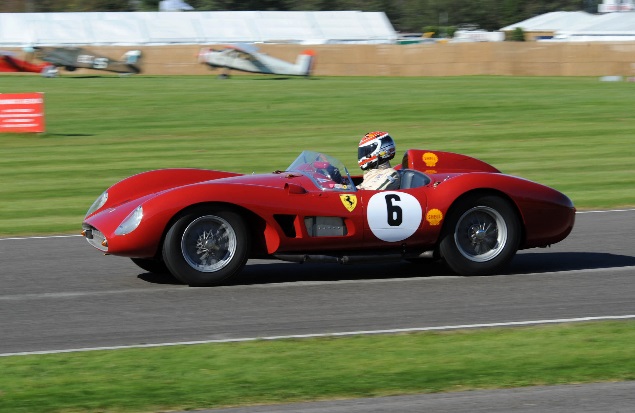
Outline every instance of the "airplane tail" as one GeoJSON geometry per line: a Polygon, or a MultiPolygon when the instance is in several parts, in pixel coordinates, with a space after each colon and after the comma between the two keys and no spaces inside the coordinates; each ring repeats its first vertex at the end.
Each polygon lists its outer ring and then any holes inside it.
{"type": "Polygon", "coordinates": [[[207,54],[211,52],[213,50],[210,48],[201,48],[198,53],[197,55],[197,59],[199,63],[207,63],[207,54]]]}
{"type": "Polygon", "coordinates": [[[300,67],[300,72],[305,76],[310,76],[314,68],[315,62],[315,57],[316,53],[312,50],[304,50],[298,57],[296,62],[296,66],[300,67]]]}
{"type": "Polygon", "coordinates": [[[142,56],[142,52],[139,50],[129,50],[122,57],[125,63],[133,72],[137,74],[141,72],[140,63],[142,56]]]}

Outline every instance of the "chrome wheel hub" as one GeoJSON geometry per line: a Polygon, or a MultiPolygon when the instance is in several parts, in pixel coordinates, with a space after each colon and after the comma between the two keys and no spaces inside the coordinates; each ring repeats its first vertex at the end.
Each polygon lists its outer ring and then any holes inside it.
{"type": "Polygon", "coordinates": [[[483,262],[491,260],[500,254],[506,245],[507,237],[507,227],[505,221],[498,211],[489,207],[483,206],[477,206],[465,212],[458,221],[455,230],[455,241],[459,251],[463,256],[474,262],[483,262]]]}
{"type": "Polygon", "coordinates": [[[221,269],[230,263],[237,249],[236,233],[227,221],[220,217],[211,215],[198,218],[189,224],[185,230],[181,242],[181,251],[186,262],[193,268],[199,271],[206,272],[214,272],[221,269]]]}

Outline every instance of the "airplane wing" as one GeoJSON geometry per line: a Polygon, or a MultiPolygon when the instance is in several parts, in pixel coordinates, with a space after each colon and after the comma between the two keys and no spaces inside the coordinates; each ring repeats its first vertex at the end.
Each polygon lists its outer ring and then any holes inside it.
{"type": "Polygon", "coordinates": [[[71,71],[75,70],[77,66],[78,55],[79,55],[81,49],[77,48],[63,47],[34,47],[34,54],[37,59],[50,63],[58,67],[64,67],[71,71]]]}
{"type": "Polygon", "coordinates": [[[254,46],[253,44],[245,43],[235,43],[233,44],[229,44],[224,46],[229,49],[234,49],[242,52],[249,55],[254,55],[258,54],[258,47],[254,46]]]}

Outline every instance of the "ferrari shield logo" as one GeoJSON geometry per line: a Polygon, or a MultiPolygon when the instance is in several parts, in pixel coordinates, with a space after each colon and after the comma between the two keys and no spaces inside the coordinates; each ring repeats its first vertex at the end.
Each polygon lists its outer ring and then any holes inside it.
{"type": "Polygon", "coordinates": [[[341,194],[340,197],[341,200],[346,209],[350,212],[352,212],[355,208],[357,204],[357,199],[356,195],[350,194],[341,194]]]}

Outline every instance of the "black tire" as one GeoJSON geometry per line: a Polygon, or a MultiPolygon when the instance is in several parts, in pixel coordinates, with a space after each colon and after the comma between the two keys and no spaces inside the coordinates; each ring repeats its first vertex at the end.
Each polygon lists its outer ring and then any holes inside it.
{"type": "Polygon", "coordinates": [[[250,237],[243,219],[236,213],[226,210],[199,209],[178,219],[167,233],[163,248],[163,259],[173,276],[191,286],[210,286],[222,284],[240,273],[248,258],[250,245],[250,237]]]}
{"type": "Polygon", "coordinates": [[[131,258],[132,262],[142,269],[150,273],[159,274],[170,274],[170,272],[166,265],[162,260],[156,259],[131,258]]]}
{"type": "Polygon", "coordinates": [[[521,224],[514,208],[507,200],[497,196],[477,196],[461,200],[449,215],[446,221],[440,245],[440,253],[450,268],[455,272],[464,276],[487,275],[498,272],[508,265],[516,253],[520,242],[521,232],[521,224]]]}

